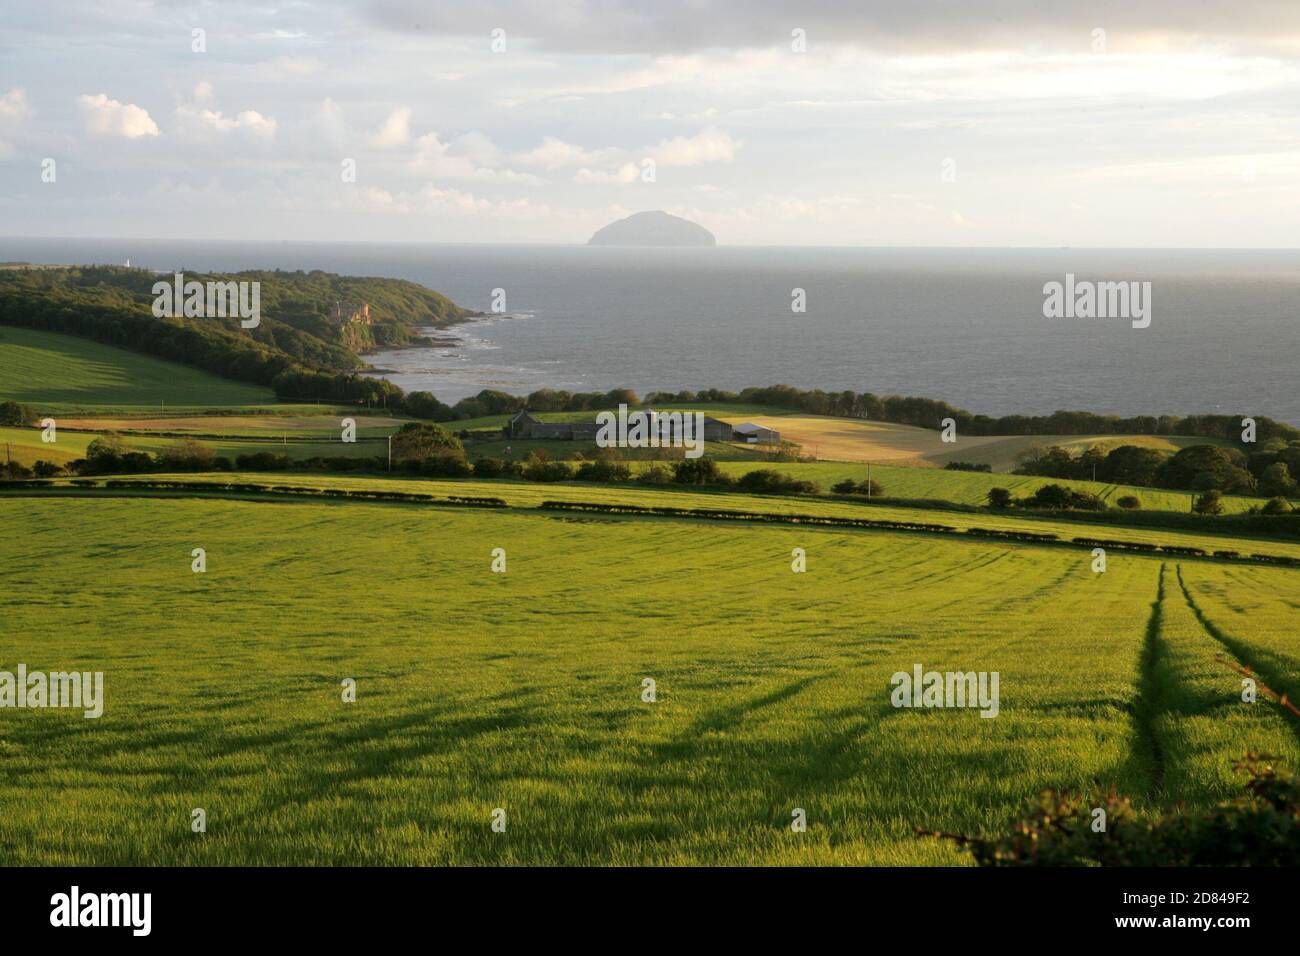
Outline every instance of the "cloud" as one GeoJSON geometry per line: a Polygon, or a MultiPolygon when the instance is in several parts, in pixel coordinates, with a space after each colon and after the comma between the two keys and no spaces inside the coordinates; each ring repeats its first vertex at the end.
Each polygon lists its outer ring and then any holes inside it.
{"type": "Polygon", "coordinates": [[[1241,46],[1266,47],[1295,42],[1300,35],[1300,6],[1288,0],[1236,0],[1232,3],[1190,4],[1183,0],[1131,0],[1121,3],[1082,4],[1069,0],[1000,0],[996,3],[953,4],[952,0],[858,0],[852,4],[824,0],[793,6],[784,0],[660,0],[569,0],[558,7],[554,0],[443,0],[435,5],[422,0],[373,0],[363,14],[383,29],[407,32],[417,26],[427,33],[486,38],[493,27],[505,26],[512,43],[526,42],[543,49],[584,54],[663,53],[772,47],[789,50],[793,28],[805,30],[810,53],[831,43],[885,51],[1022,50],[1028,45],[1088,46],[1093,28],[1106,28],[1110,44],[1145,44],[1170,41],[1197,42],[1208,36],[1219,36],[1241,46]]]}
{"type": "Polygon", "coordinates": [[[184,137],[189,139],[210,140],[214,135],[243,134],[255,140],[268,141],[274,139],[278,125],[276,120],[255,110],[243,110],[232,116],[218,110],[206,109],[191,105],[178,106],[175,112],[178,128],[184,137]]]}
{"type": "Polygon", "coordinates": [[[444,143],[436,132],[431,131],[419,137],[416,142],[416,153],[410,165],[414,172],[442,179],[456,179],[534,184],[541,181],[536,176],[499,166],[501,152],[484,133],[476,131],[469,132],[448,143],[444,143]]]}
{"type": "Polygon", "coordinates": [[[390,148],[404,145],[410,141],[410,119],[413,111],[408,107],[398,107],[392,111],[383,124],[372,138],[373,145],[383,148],[390,148]]]}
{"type": "Polygon", "coordinates": [[[0,100],[0,124],[8,125],[24,122],[31,116],[31,112],[24,89],[16,87],[8,91],[0,100]]]}
{"type": "Polygon", "coordinates": [[[516,156],[516,160],[527,165],[541,166],[548,170],[574,166],[589,166],[607,161],[619,151],[608,149],[588,150],[580,146],[565,142],[555,137],[547,136],[537,147],[516,156]]]}
{"type": "Polygon", "coordinates": [[[89,132],[96,135],[117,136],[133,139],[147,136],[154,137],[160,134],[159,128],[146,110],[134,104],[124,104],[101,93],[94,95],[80,95],[76,100],[84,125],[89,132]]]}
{"type": "Polygon", "coordinates": [[[575,182],[587,184],[631,183],[636,181],[641,173],[636,163],[626,162],[615,171],[609,172],[587,168],[580,168],[573,177],[575,182]]]}
{"type": "Polygon", "coordinates": [[[341,149],[346,142],[346,131],[341,107],[331,98],[326,96],[307,124],[310,132],[321,139],[325,144],[334,149],[341,149]]]}
{"type": "Polygon", "coordinates": [[[664,166],[692,166],[715,162],[731,162],[741,142],[735,140],[727,133],[710,127],[691,137],[677,137],[662,141],[650,152],[657,163],[664,166]]]}
{"type": "Polygon", "coordinates": [[[12,157],[17,152],[14,144],[9,137],[17,132],[20,127],[24,126],[32,114],[24,89],[16,87],[7,92],[0,100],[0,160],[12,157]]]}

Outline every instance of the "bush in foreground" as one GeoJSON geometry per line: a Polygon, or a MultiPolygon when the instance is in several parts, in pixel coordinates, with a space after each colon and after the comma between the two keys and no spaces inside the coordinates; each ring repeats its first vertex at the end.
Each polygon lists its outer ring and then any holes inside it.
{"type": "Polygon", "coordinates": [[[1266,755],[1249,754],[1235,766],[1248,772],[1244,796],[1200,812],[1181,809],[1155,816],[1139,817],[1129,799],[1112,790],[1084,796],[1045,791],[1027,805],[1023,816],[1004,835],[986,838],[919,830],[918,834],[954,840],[973,855],[979,866],[1294,866],[1300,863],[1300,778],[1275,769],[1266,755]],[[1094,829],[1104,819],[1105,830],[1094,829]]]}

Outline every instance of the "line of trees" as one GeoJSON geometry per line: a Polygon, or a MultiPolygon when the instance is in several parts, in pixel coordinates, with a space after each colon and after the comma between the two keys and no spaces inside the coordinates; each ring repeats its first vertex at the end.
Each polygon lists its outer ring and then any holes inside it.
{"type": "MultiPolygon", "coordinates": [[[[658,404],[691,402],[750,403],[786,408],[814,414],[868,419],[934,429],[941,429],[944,418],[953,418],[959,435],[1067,435],[1110,434],[1179,435],[1240,439],[1242,415],[1142,416],[1125,417],[1082,411],[1058,411],[1046,416],[1013,415],[994,417],[972,413],[940,400],[911,396],[878,396],[868,392],[803,390],[787,385],[747,388],[737,392],[709,389],[700,391],[656,392],[647,396],[647,403],[658,404]]],[[[1256,414],[1257,438],[1261,441],[1276,438],[1300,440],[1300,429],[1256,414]]]]}
{"type": "Polygon", "coordinates": [[[1014,473],[1054,478],[1099,481],[1140,486],[1202,492],[1216,490],[1222,493],[1271,497],[1286,497],[1297,493],[1295,475],[1300,475],[1300,442],[1271,439],[1249,454],[1236,447],[1212,445],[1191,445],[1172,454],[1155,449],[1132,445],[1122,445],[1106,452],[1094,446],[1076,455],[1059,446],[1029,449],[1022,456],[1014,473]]]}

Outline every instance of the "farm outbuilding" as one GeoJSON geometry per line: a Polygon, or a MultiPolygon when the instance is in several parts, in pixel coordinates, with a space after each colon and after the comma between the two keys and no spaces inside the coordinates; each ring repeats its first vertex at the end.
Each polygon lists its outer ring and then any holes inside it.
{"type": "Polygon", "coordinates": [[[752,423],[747,422],[733,427],[735,440],[748,443],[767,444],[780,444],[780,434],[776,430],[752,423]]]}

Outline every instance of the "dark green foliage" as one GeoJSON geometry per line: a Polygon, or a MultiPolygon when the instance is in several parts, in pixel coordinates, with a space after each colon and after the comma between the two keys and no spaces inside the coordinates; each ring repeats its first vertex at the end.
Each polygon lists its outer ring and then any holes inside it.
{"type": "Polygon", "coordinates": [[[843,495],[852,495],[870,498],[879,498],[884,496],[884,486],[879,482],[874,480],[864,480],[855,482],[851,479],[846,479],[835,484],[832,488],[833,493],[843,495]]]}
{"type": "Polygon", "coordinates": [[[717,462],[713,458],[701,457],[694,459],[684,459],[673,464],[673,481],[678,484],[691,485],[707,485],[718,486],[731,483],[731,479],[719,469],[717,462]]]}
{"type": "Polygon", "coordinates": [[[1139,816],[1128,799],[1113,790],[1084,795],[1045,791],[1025,808],[1024,816],[1005,835],[984,839],[919,830],[920,834],[954,839],[970,852],[980,866],[1290,866],[1300,865],[1300,782],[1294,775],[1277,771],[1265,756],[1250,755],[1237,766],[1248,772],[1244,796],[1205,811],[1181,809],[1152,817],[1139,816]],[[1105,831],[1094,832],[1095,809],[1105,811],[1105,831]]]}
{"type": "Polygon", "coordinates": [[[1223,510],[1222,495],[1217,489],[1211,489],[1206,491],[1193,502],[1193,512],[1202,515],[1221,515],[1223,510]]]}
{"type": "Polygon", "coordinates": [[[14,401],[7,400],[0,403],[0,426],[20,427],[35,424],[37,420],[35,411],[28,405],[14,401]]]}
{"type": "Polygon", "coordinates": [[[815,482],[803,480],[769,469],[758,469],[747,473],[738,480],[737,484],[739,488],[751,493],[776,494],[816,494],[821,490],[815,482]]]}
{"type": "Polygon", "coordinates": [[[1141,508],[1141,503],[1140,499],[1132,495],[1125,495],[1118,498],[1116,503],[1119,508],[1126,510],[1135,510],[1141,508]]]}
{"type": "Polygon", "coordinates": [[[988,502],[989,507],[1000,510],[1009,509],[1013,504],[1013,498],[1012,494],[1008,489],[1000,487],[996,487],[989,490],[986,497],[988,502]]]}
{"type": "Polygon", "coordinates": [[[449,421],[455,417],[451,407],[440,401],[431,393],[424,391],[418,391],[407,394],[405,401],[405,411],[413,417],[440,422],[449,421]]]}
{"type": "Polygon", "coordinates": [[[1040,508],[1052,510],[1077,510],[1100,511],[1105,510],[1105,504],[1096,496],[1057,484],[1048,484],[1039,488],[1021,502],[1022,506],[1029,508],[1040,508]]]}
{"type": "Polygon", "coordinates": [[[1297,485],[1287,463],[1283,461],[1275,461],[1265,467],[1258,480],[1258,490],[1261,495],[1274,496],[1286,496],[1296,493],[1297,485]]]}
{"type": "Polygon", "coordinates": [[[294,461],[286,455],[269,452],[258,452],[254,453],[237,455],[235,462],[238,470],[261,471],[280,471],[289,470],[294,467],[294,461]]]}
{"type": "Polygon", "coordinates": [[[171,445],[157,456],[157,464],[162,470],[177,472],[196,472],[213,470],[215,459],[210,448],[193,439],[184,438],[171,445]]]}
{"type": "Polygon", "coordinates": [[[232,379],[272,386],[281,398],[320,399],[402,408],[402,391],[386,381],[355,374],[364,364],[357,349],[413,343],[417,326],[446,324],[468,315],[440,294],[405,280],[347,277],[324,273],[250,271],[236,274],[185,273],[186,281],[260,281],[261,322],[255,329],[241,329],[238,318],[154,317],[152,284],[167,278],[143,270],[90,266],[53,269],[0,270],[0,323],[86,337],[102,343],[182,363],[232,379]],[[374,324],[333,325],[328,319],[339,301],[369,302],[374,324]]]}
{"type": "Polygon", "coordinates": [[[522,474],[522,463],[514,461],[504,461],[493,458],[483,458],[475,461],[473,467],[475,477],[484,478],[498,478],[518,476],[522,474]]]}
{"type": "MultiPolygon", "coordinates": [[[[1242,415],[1136,416],[1125,418],[1082,411],[1059,411],[1047,416],[1008,415],[997,418],[969,412],[942,401],[923,397],[877,396],[868,392],[803,390],[787,385],[746,388],[737,393],[718,389],[651,393],[645,400],[651,404],[690,403],[751,403],[791,409],[812,414],[859,418],[937,429],[944,418],[954,418],[960,435],[1079,435],[1102,434],[1185,435],[1240,440],[1242,415]]],[[[1255,416],[1258,441],[1280,438],[1290,441],[1300,440],[1300,429],[1262,416],[1255,416]]]]}
{"type": "Polygon", "coordinates": [[[664,465],[656,463],[651,465],[638,476],[637,481],[648,485],[666,485],[673,482],[673,473],[664,465]]]}
{"type": "Polygon", "coordinates": [[[576,475],[577,480],[593,482],[621,482],[630,480],[632,476],[629,466],[625,462],[604,459],[580,463],[576,475]]]}
{"type": "Polygon", "coordinates": [[[429,422],[408,422],[400,427],[391,437],[391,449],[394,462],[422,462],[431,457],[443,457],[450,456],[464,460],[465,456],[463,445],[451,432],[437,424],[429,422]]]}
{"type": "Polygon", "coordinates": [[[1206,445],[1195,445],[1182,449],[1163,464],[1156,481],[1161,487],[1207,491],[1213,489],[1232,494],[1251,494],[1255,491],[1256,479],[1246,469],[1246,456],[1237,449],[1206,445]]]}
{"type": "Polygon", "coordinates": [[[970,472],[991,473],[992,469],[992,465],[985,463],[977,463],[957,461],[950,461],[944,465],[945,470],[970,472]]]}
{"type": "Polygon", "coordinates": [[[540,482],[555,482],[573,479],[573,470],[568,463],[561,461],[550,461],[544,450],[531,453],[522,469],[522,476],[528,480],[540,482]]]}

